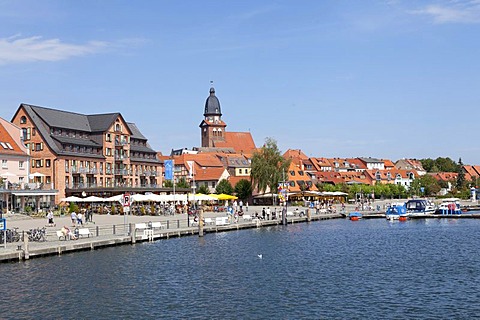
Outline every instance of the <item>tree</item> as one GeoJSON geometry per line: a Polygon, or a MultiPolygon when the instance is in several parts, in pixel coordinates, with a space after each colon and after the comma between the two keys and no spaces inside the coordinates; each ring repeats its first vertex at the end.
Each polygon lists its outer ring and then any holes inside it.
{"type": "Polygon", "coordinates": [[[235,189],[236,196],[245,201],[252,195],[252,185],[250,181],[245,179],[241,179],[241,180],[237,182],[234,189],[235,189]]]}
{"type": "Polygon", "coordinates": [[[210,191],[207,185],[203,184],[198,188],[197,192],[203,194],[209,194],[210,192],[210,191]]]}
{"type": "Polygon", "coordinates": [[[283,176],[288,169],[290,165],[291,160],[287,160],[283,158],[277,146],[277,142],[271,138],[267,138],[264,145],[260,150],[253,153],[251,164],[251,174],[252,186],[256,188],[260,192],[266,192],[268,188],[272,193],[276,192],[279,182],[283,180],[283,176]]]}
{"type": "Polygon", "coordinates": [[[457,170],[458,175],[457,176],[456,187],[458,190],[462,190],[465,186],[465,173],[463,169],[463,164],[461,159],[460,157],[458,164],[458,172],[457,170]]]}
{"type": "Polygon", "coordinates": [[[181,188],[190,188],[190,186],[188,182],[187,182],[185,178],[181,178],[176,185],[176,187],[181,188]]]}
{"type": "Polygon", "coordinates": [[[164,180],[163,182],[163,186],[166,188],[173,188],[173,181],[171,180],[164,180]]]}
{"type": "Polygon", "coordinates": [[[224,179],[222,179],[218,184],[216,187],[216,193],[219,194],[225,194],[232,195],[234,191],[233,187],[232,186],[228,180],[224,179]]]}
{"type": "Polygon", "coordinates": [[[425,174],[425,175],[417,177],[417,178],[413,180],[410,189],[413,195],[433,196],[437,194],[441,189],[441,187],[439,183],[434,177],[429,174],[425,174]],[[423,188],[423,193],[421,192],[421,188],[423,188]]]}

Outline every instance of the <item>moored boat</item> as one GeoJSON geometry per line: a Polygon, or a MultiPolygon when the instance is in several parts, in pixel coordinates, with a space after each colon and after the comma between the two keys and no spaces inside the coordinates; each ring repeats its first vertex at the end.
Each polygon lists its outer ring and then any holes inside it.
{"type": "Polygon", "coordinates": [[[351,212],[350,214],[349,212],[348,218],[353,221],[357,221],[361,219],[362,218],[362,214],[358,212],[351,212]]]}
{"type": "Polygon", "coordinates": [[[406,208],[404,204],[402,203],[395,203],[389,206],[388,205],[385,215],[386,219],[391,221],[398,220],[403,216],[406,216],[406,208]]]}
{"type": "Polygon", "coordinates": [[[435,206],[429,200],[425,199],[411,199],[413,200],[408,200],[405,205],[406,209],[406,215],[409,216],[420,216],[431,215],[435,213],[435,206]]]}
{"type": "Polygon", "coordinates": [[[446,198],[448,199],[443,199],[442,203],[439,205],[436,211],[437,214],[443,214],[441,215],[452,214],[459,214],[463,213],[460,207],[460,203],[458,198],[446,198]]]}

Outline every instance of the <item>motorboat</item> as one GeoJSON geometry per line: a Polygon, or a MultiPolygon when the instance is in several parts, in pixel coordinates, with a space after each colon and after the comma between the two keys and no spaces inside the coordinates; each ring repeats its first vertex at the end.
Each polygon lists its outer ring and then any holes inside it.
{"type": "Polygon", "coordinates": [[[350,214],[349,212],[348,218],[353,221],[357,221],[361,219],[363,215],[359,212],[351,212],[350,214]]]}
{"type": "Polygon", "coordinates": [[[441,215],[450,214],[461,214],[460,202],[458,198],[447,198],[442,200],[442,202],[438,207],[436,211],[437,214],[443,214],[441,215]]]}
{"type": "Polygon", "coordinates": [[[386,219],[392,221],[396,220],[400,220],[400,218],[405,217],[405,219],[407,215],[406,212],[406,208],[405,204],[401,203],[396,203],[387,207],[387,209],[385,215],[386,219]]]}
{"type": "Polygon", "coordinates": [[[434,204],[427,199],[411,199],[413,200],[408,200],[405,205],[406,209],[406,215],[409,216],[420,216],[431,215],[435,213],[436,211],[434,204]]]}

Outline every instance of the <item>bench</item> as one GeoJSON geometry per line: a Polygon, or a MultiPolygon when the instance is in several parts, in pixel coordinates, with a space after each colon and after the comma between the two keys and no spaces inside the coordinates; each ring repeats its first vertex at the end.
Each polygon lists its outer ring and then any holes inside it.
{"type": "Polygon", "coordinates": [[[204,224],[207,225],[213,225],[214,223],[213,219],[211,218],[205,218],[204,220],[204,224]]]}
{"type": "Polygon", "coordinates": [[[215,224],[216,226],[223,225],[227,225],[229,224],[228,219],[228,217],[216,217],[215,220],[215,224]]]}
{"type": "Polygon", "coordinates": [[[148,229],[148,227],[146,223],[139,223],[135,224],[135,229],[139,230],[143,230],[148,229]]]}
{"type": "Polygon", "coordinates": [[[78,234],[79,238],[81,235],[82,237],[85,236],[90,237],[90,235],[94,236],[93,235],[89,230],[88,228],[79,228],[78,230],[78,234]]]}
{"type": "Polygon", "coordinates": [[[243,220],[246,221],[252,221],[252,217],[253,216],[244,214],[243,216],[243,220]]]}
{"type": "Polygon", "coordinates": [[[58,238],[58,240],[62,240],[63,237],[63,240],[67,240],[66,237],[62,231],[56,231],[56,234],[58,238]]]}
{"type": "Polygon", "coordinates": [[[289,211],[288,211],[286,215],[287,217],[291,217],[295,216],[293,212],[289,211]]]}
{"type": "Polygon", "coordinates": [[[154,229],[163,229],[166,227],[160,222],[152,222],[151,224],[151,228],[154,229]]]}

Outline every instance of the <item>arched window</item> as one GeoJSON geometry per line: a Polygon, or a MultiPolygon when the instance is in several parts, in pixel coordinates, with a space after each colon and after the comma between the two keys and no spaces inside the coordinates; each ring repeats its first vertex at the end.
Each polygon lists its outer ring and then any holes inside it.
{"type": "Polygon", "coordinates": [[[26,124],[26,117],[24,116],[23,115],[20,119],[20,123],[22,124],[26,124]]]}

